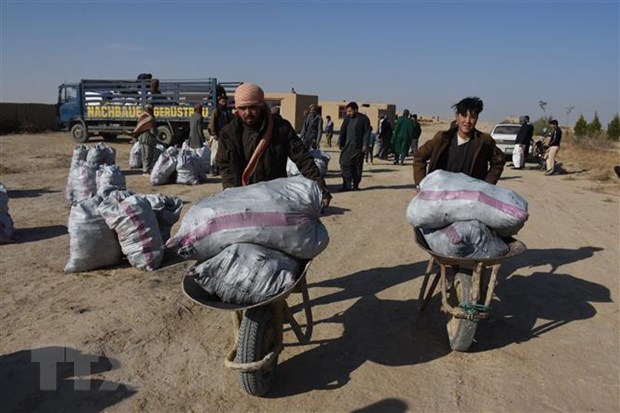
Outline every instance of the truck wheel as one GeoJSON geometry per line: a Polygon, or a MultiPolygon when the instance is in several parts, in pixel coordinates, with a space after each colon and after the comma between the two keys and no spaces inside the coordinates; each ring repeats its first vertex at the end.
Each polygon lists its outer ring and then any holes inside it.
{"type": "Polygon", "coordinates": [[[104,141],[113,141],[117,139],[117,135],[112,133],[100,133],[101,136],[104,141]]]}
{"type": "Polygon", "coordinates": [[[168,145],[171,145],[173,142],[173,137],[174,139],[172,132],[169,127],[163,125],[157,127],[157,136],[156,138],[158,142],[168,145]]]}
{"type": "MultiPolygon", "coordinates": [[[[236,362],[241,363],[249,363],[259,361],[269,353],[275,350],[277,343],[277,327],[275,323],[272,306],[267,305],[249,309],[245,313],[240,326],[236,362]]],[[[240,384],[248,394],[256,396],[262,396],[270,389],[277,364],[277,357],[274,362],[264,371],[244,372],[239,372],[239,378],[240,384]]]]}
{"type": "Polygon", "coordinates": [[[72,126],[72,127],[70,132],[72,137],[76,142],[80,143],[84,143],[88,142],[89,138],[88,131],[85,125],[81,123],[77,123],[72,126]]]}
{"type": "MultiPolygon", "coordinates": [[[[467,351],[473,342],[477,327],[477,322],[470,320],[458,318],[448,314],[447,330],[451,349],[454,351],[467,351]]],[[[460,272],[455,274],[452,287],[449,293],[449,303],[453,306],[468,304],[477,304],[472,302],[470,297],[471,293],[472,279],[471,275],[460,272]]]]}

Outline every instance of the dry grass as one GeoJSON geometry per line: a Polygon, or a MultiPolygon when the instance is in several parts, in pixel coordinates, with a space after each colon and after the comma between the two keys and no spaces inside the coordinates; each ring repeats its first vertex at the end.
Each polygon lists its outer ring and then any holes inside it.
{"type": "Polygon", "coordinates": [[[599,183],[614,184],[620,187],[620,180],[614,171],[614,167],[620,165],[620,143],[603,138],[591,138],[579,140],[569,133],[567,135],[562,141],[561,149],[558,155],[558,160],[564,165],[564,169],[571,170],[584,170],[588,179],[599,183]]]}

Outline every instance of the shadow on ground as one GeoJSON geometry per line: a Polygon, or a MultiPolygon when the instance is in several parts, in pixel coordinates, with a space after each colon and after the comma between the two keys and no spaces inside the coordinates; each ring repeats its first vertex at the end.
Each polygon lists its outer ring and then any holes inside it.
{"type": "Polygon", "coordinates": [[[0,398],[5,412],[59,412],[63,411],[84,412],[99,412],[131,396],[137,392],[124,385],[99,379],[88,379],[91,374],[99,374],[119,368],[119,362],[110,358],[84,354],[74,348],[56,347],[45,347],[26,350],[0,356],[0,398]]]}
{"type": "Polygon", "coordinates": [[[22,243],[33,242],[53,238],[64,235],[68,233],[67,227],[63,225],[54,225],[45,227],[16,228],[13,235],[13,240],[17,243],[22,243]]]}

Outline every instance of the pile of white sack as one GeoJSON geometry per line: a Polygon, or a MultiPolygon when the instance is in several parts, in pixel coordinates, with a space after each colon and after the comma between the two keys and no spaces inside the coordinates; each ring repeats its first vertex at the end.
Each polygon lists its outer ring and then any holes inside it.
{"type": "Polygon", "coordinates": [[[166,243],[167,247],[185,259],[198,260],[198,264],[189,273],[206,291],[219,297],[222,301],[243,305],[260,303],[290,288],[300,275],[305,261],[312,259],[327,247],[329,241],[328,232],[320,220],[322,194],[317,182],[301,177],[292,177],[263,182],[243,187],[230,188],[200,201],[191,207],[182,220],[178,233],[166,243]]]}
{"type": "MultiPolygon", "coordinates": [[[[209,147],[206,143],[200,148],[196,149],[190,148],[186,140],[180,149],[175,147],[170,147],[159,151],[150,176],[150,181],[152,185],[161,185],[174,183],[194,185],[206,181],[211,168],[211,152],[209,147]]],[[[138,154],[140,150],[140,146],[137,147],[138,154]]],[[[133,152],[136,145],[134,144],[133,152]]]]}
{"type": "Polygon", "coordinates": [[[521,229],[528,218],[528,205],[526,200],[512,190],[496,186],[460,173],[455,173],[438,170],[425,177],[420,184],[420,192],[409,204],[407,211],[407,220],[412,226],[421,230],[430,248],[437,253],[448,256],[474,258],[487,258],[496,257],[506,254],[508,247],[502,238],[514,235],[521,229]]]}
{"type": "Polygon", "coordinates": [[[12,219],[9,213],[9,209],[8,205],[9,199],[7,191],[5,186],[0,182],[0,244],[12,243],[13,241],[12,237],[14,232],[14,224],[12,219]]]}
{"type": "Polygon", "coordinates": [[[164,244],[170,236],[171,227],[179,220],[182,208],[182,201],[177,197],[159,194],[138,195],[126,190],[125,177],[119,167],[115,163],[115,151],[104,144],[99,144],[93,148],[82,145],[75,148],[66,191],[67,199],[72,205],[68,223],[68,230],[70,237],[70,256],[65,268],[65,272],[73,273],[108,267],[120,264],[124,255],[132,266],[149,271],[154,270],[160,266],[164,255],[164,244]]]}
{"type": "MultiPolygon", "coordinates": [[[[328,169],[328,165],[331,158],[329,154],[318,149],[313,149],[308,152],[313,158],[315,163],[319,170],[321,176],[324,177],[327,173],[328,169]]],[[[289,158],[287,160],[287,176],[291,177],[301,175],[301,173],[294,162],[289,158]]]]}

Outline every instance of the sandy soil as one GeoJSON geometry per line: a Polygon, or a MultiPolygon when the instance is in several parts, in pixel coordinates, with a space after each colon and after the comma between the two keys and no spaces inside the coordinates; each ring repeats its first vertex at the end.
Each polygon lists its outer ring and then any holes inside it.
{"type": "MultiPolygon", "coordinates": [[[[518,236],[528,247],[527,252],[504,263],[494,305],[495,319],[479,326],[477,340],[469,353],[451,353],[437,295],[424,314],[417,313],[418,295],[428,255],[414,245],[412,231],[405,219],[405,209],[413,195],[411,159],[402,167],[380,160],[365,168],[361,192],[335,194],[332,207],[323,219],[332,240],[327,250],[314,261],[307,278],[315,321],[312,343],[300,346],[288,329],[273,388],[266,398],[250,397],[241,390],[236,373],[224,367],[223,359],[233,339],[229,313],[198,307],[182,295],[179,281],[192,262],[167,261],[164,267],[150,274],[125,266],[78,274],[63,274],[69,251],[68,212],[63,193],[74,144],[67,133],[0,136],[0,180],[9,190],[11,214],[16,224],[15,244],[0,246],[1,285],[0,290],[0,387],[2,406],[10,411],[91,411],[302,412],[585,411],[610,412],[619,410],[619,197],[591,189],[596,186],[565,164],[566,175],[547,177],[532,167],[521,171],[506,169],[499,184],[515,190],[529,200],[531,218],[518,236]],[[56,391],[41,391],[39,363],[32,361],[44,351],[65,353],[68,361],[77,354],[94,357],[90,374],[75,372],[71,362],[56,365],[56,391]]],[[[183,198],[186,212],[192,203],[221,189],[218,178],[199,186],[170,185],[152,188],[141,174],[128,168],[129,143],[124,139],[112,145],[118,150],[117,161],[126,173],[128,188],[138,193],[161,192],[183,198]]],[[[336,150],[328,149],[332,156],[328,183],[333,190],[340,185],[336,150]]],[[[427,125],[423,137],[428,139],[434,128],[427,125]]]]}

